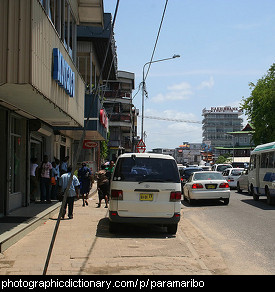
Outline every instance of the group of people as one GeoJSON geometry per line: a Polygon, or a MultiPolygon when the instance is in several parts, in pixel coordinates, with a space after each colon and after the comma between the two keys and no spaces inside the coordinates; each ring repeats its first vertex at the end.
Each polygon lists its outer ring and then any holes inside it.
{"type": "Polygon", "coordinates": [[[43,155],[43,161],[39,167],[37,158],[32,158],[30,166],[30,197],[31,201],[35,201],[35,194],[38,189],[39,184],[40,186],[40,200],[43,204],[45,202],[51,203],[51,200],[57,199],[58,187],[60,178],[63,174],[68,172],[68,164],[69,156],[66,156],[60,164],[60,160],[56,158],[53,162],[49,162],[48,155],[43,155]]]}
{"type": "MultiPolygon", "coordinates": [[[[72,167],[68,165],[69,156],[66,156],[61,163],[56,157],[53,163],[49,162],[47,155],[44,155],[43,160],[40,166],[37,163],[37,158],[31,158],[30,171],[30,195],[31,201],[35,201],[35,194],[38,189],[38,185],[40,185],[40,199],[41,203],[51,203],[51,200],[57,200],[60,194],[64,194],[71,176],[72,167]]],[[[79,192],[82,196],[83,202],[83,206],[88,205],[88,195],[93,183],[93,178],[91,170],[87,167],[85,163],[82,163],[82,167],[78,170],[77,175],[74,175],[71,186],[69,187],[66,204],[64,211],[66,212],[67,205],[68,207],[68,217],[73,219],[73,206],[75,197],[79,197],[79,192]]],[[[62,216],[64,218],[65,214],[62,216]]]]}
{"type": "MultiPolygon", "coordinates": [[[[38,184],[40,183],[40,199],[41,203],[51,203],[51,200],[56,200],[59,194],[64,194],[71,176],[72,167],[68,165],[69,156],[67,156],[63,159],[62,163],[57,159],[50,163],[47,155],[44,155],[43,160],[40,166],[37,163],[37,158],[31,158],[30,171],[31,193],[31,201],[35,201],[35,194],[38,188],[38,184]]],[[[72,182],[68,190],[67,199],[62,218],[64,218],[68,205],[68,215],[69,219],[73,219],[73,209],[75,197],[79,197],[79,193],[82,195],[83,207],[88,206],[88,196],[94,180],[91,170],[87,167],[86,163],[82,163],[81,167],[73,176],[72,182]]],[[[101,201],[105,199],[105,208],[108,207],[110,184],[110,179],[115,165],[112,160],[110,163],[102,165],[100,171],[96,173],[98,196],[99,201],[97,208],[101,207],[101,201]]]]}

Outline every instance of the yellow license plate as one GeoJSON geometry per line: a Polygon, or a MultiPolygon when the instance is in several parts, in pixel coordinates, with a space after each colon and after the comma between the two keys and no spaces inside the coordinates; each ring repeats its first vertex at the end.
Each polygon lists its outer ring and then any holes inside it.
{"type": "Polygon", "coordinates": [[[153,201],[153,194],[140,194],[140,200],[143,201],[153,201]]]}
{"type": "Polygon", "coordinates": [[[215,189],[217,187],[214,185],[207,185],[207,187],[205,188],[210,189],[215,189]]]}

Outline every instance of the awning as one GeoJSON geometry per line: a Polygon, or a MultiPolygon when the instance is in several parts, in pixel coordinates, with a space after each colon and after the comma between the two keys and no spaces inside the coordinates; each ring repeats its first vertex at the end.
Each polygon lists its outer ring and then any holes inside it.
{"type": "Polygon", "coordinates": [[[103,4],[103,0],[78,0],[78,8],[80,23],[86,24],[88,23],[92,25],[96,25],[103,26],[104,21],[103,20],[103,9],[104,11],[103,4]]]}

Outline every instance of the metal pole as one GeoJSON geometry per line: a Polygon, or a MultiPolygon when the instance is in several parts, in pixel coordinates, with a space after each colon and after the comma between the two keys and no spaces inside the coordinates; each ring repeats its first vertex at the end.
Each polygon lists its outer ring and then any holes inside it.
{"type": "Polygon", "coordinates": [[[144,138],[144,97],[145,85],[145,81],[144,70],[146,65],[159,62],[168,60],[173,59],[180,57],[180,55],[173,55],[172,57],[158,60],[154,61],[151,61],[144,64],[143,69],[142,87],[142,113],[141,130],[141,140],[145,139],[144,138]]]}

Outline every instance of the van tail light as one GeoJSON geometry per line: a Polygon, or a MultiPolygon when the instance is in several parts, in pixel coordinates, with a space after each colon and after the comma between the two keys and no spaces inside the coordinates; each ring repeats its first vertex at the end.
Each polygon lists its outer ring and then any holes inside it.
{"type": "Polygon", "coordinates": [[[176,202],[174,201],[180,201],[181,199],[181,195],[183,194],[179,191],[180,192],[171,192],[170,195],[170,201],[176,202]]]}
{"type": "Polygon", "coordinates": [[[111,192],[111,199],[118,200],[123,200],[123,191],[121,190],[116,190],[112,189],[111,192]]]}
{"type": "Polygon", "coordinates": [[[227,183],[221,183],[219,186],[219,188],[229,188],[229,184],[227,183]]]}
{"type": "Polygon", "coordinates": [[[192,189],[199,189],[203,188],[203,185],[199,183],[196,183],[192,185],[192,189]]]}

